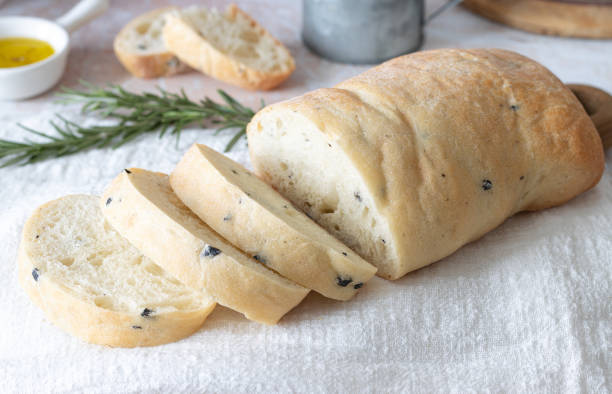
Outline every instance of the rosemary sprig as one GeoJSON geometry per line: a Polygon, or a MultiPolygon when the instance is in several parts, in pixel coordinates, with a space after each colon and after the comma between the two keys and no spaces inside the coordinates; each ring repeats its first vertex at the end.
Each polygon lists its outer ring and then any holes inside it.
{"type": "Polygon", "coordinates": [[[226,129],[237,129],[236,133],[226,146],[225,151],[229,151],[246,132],[246,126],[254,115],[254,111],[242,105],[222,90],[217,90],[224,102],[216,102],[207,97],[197,102],[190,100],[183,90],[178,94],[168,92],[160,88],[158,93],[136,93],[130,92],[117,85],[109,85],[103,89],[82,81],[87,90],[82,91],[63,87],[58,95],[61,102],[82,104],[81,113],[118,120],[116,124],[106,125],[82,126],[57,114],[56,119],[49,122],[58,135],[52,135],[18,124],[23,129],[33,134],[45,138],[42,142],[31,141],[27,139],[23,142],[0,139],[0,167],[19,164],[23,165],[57,157],[73,154],[92,148],[117,148],[144,134],[159,131],[160,139],[167,133],[176,136],[177,142],[184,127],[195,122],[207,121],[216,129],[216,133],[226,129]]]}

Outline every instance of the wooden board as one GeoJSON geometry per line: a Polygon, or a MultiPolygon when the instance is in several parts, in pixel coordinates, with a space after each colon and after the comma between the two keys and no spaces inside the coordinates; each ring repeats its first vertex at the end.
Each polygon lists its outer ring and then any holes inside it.
{"type": "Polygon", "coordinates": [[[540,34],[588,38],[612,38],[612,0],[571,0],[566,1],[540,0],[464,0],[464,6],[474,12],[495,21],[524,30],[540,34]]]}

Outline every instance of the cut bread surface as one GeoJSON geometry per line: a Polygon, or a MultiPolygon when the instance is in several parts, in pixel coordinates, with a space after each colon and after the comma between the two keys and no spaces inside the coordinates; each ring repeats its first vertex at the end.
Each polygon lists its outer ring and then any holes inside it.
{"type": "Polygon", "coordinates": [[[251,89],[270,89],[281,83],[293,72],[295,65],[293,58],[287,49],[247,14],[232,4],[223,12],[203,7],[192,6],[169,15],[163,31],[163,38],[167,47],[187,64],[217,79],[251,89]]]}
{"type": "Polygon", "coordinates": [[[119,32],[114,41],[114,50],[121,63],[135,76],[142,78],[152,78],[172,75],[185,71],[188,67],[166,48],[162,38],[162,30],[169,12],[176,11],[177,7],[167,7],[150,11],[133,19],[119,32]]]}
{"type": "Polygon", "coordinates": [[[184,283],[196,289],[203,289],[219,303],[242,313],[249,319],[267,324],[274,324],[305,297],[309,290],[280,276],[237,249],[222,238],[203,222],[179,200],[172,190],[167,175],[139,169],[129,169],[122,172],[105,191],[100,201],[105,216],[112,226],[144,254],[173,274],[184,283]]]}
{"type": "Polygon", "coordinates": [[[605,166],[602,145],[593,123],[573,93],[546,68],[516,53],[495,49],[443,49],[419,52],[393,59],[331,88],[319,89],[288,101],[271,105],[254,116],[247,129],[251,161],[257,173],[322,225],[378,268],[377,275],[393,279],[446,257],[464,245],[479,238],[517,212],[547,208],[563,203],[596,185],[605,166]]]}
{"type": "Polygon", "coordinates": [[[249,67],[268,72],[286,70],[290,68],[290,55],[275,39],[254,23],[250,17],[236,7],[231,7],[224,12],[220,12],[215,9],[209,9],[193,6],[183,10],[181,14],[184,20],[215,48],[249,67]]]}
{"type": "Polygon", "coordinates": [[[365,261],[301,212],[295,209],[292,204],[268,185],[239,164],[206,146],[196,144],[189,149],[171,175],[170,179],[173,189],[180,199],[205,222],[232,243],[282,275],[302,285],[331,298],[346,300],[352,297],[376,272],[376,268],[365,261]]]}
{"type": "Polygon", "coordinates": [[[124,347],[157,345],[177,340],[189,335],[198,329],[215,306],[211,298],[182,284],[132,246],[106,223],[98,206],[98,197],[85,195],[71,195],[50,202],[38,208],[25,224],[18,261],[20,283],[35,304],[39,306],[53,323],[87,342],[124,347]]]}
{"type": "Polygon", "coordinates": [[[380,274],[386,277],[394,275],[393,261],[395,260],[394,240],[386,218],[382,216],[366,183],[352,162],[351,158],[344,153],[344,147],[320,131],[319,125],[305,117],[290,110],[278,110],[274,112],[261,111],[256,122],[249,126],[249,149],[255,172],[330,233],[356,252],[367,261],[374,262],[380,274]]]}

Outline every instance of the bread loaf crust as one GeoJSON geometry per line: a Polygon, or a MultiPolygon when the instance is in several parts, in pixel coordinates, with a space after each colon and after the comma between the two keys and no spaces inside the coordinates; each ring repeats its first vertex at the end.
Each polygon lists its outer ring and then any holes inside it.
{"type": "MultiPolygon", "coordinates": [[[[273,71],[262,71],[249,66],[234,59],[229,55],[222,52],[216,48],[203,37],[187,22],[181,17],[180,13],[173,13],[168,15],[163,31],[163,38],[167,47],[183,61],[195,69],[222,81],[252,90],[268,90],[274,88],[288,78],[295,69],[293,58],[289,55],[289,67],[273,71]]],[[[261,35],[266,35],[273,39],[276,45],[286,51],[285,47],[246,13],[231,3],[227,11],[230,16],[240,15],[247,19],[252,27],[261,35]]]]}
{"type": "Polygon", "coordinates": [[[176,7],[165,7],[148,12],[135,18],[122,28],[115,38],[113,45],[115,54],[124,67],[135,77],[148,79],[174,75],[185,71],[190,68],[178,59],[175,54],[167,50],[160,52],[149,54],[140,54],[129,50],[125,47],[124,42],[127,38],[129,32],[137,28],[141,23],[152,20],[177,9],[176,7]]]}
{"type": "MultiPolygon", "coordinates": [[[[378,275],[393,279],[447,256],[463,245],[480,237],[517,212],[549,208],[563,203],[598,184],[604,168],[603,148],[599,136],[586,112],[571,91],[548,70],[534,61],[513,52],[495,49],[458,50],[446,49],[421,52],[396,58],[329,89],[320,89],[295,99],[267,107],[255,116],[247,130],[252,163],[257,173],[273,183],[275,178],[267,174],[258,135],[263,132],[262,121],[289,110],[309,120],[331,142],[339,146],[363,179],[374,200],[377,212],[388,221],[396,252],[390,269],[381,269],[378,261],[370,261],[379,268],[378,275]]],[[[271,153],[264,160],[274,160],[271,153]]]]}

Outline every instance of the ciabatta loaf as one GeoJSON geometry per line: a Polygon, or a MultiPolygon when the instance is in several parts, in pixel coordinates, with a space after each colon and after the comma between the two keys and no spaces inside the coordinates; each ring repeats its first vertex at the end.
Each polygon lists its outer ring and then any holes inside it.
{"type": "Polygon", "coordinates": [[[298,210],[287,200],[241,165],[206,146],[195,144],[186,153],[170,176],[170,182],[174,191],[184,204],[216,231],[233,244],[267,266],[289,279],[331,298],[342,300],[350,299],[375,273],[376,269],[298,210]]]}
{"type": "Polygon", "coordinates": [[[177,74],[188,69],[187,65],[180,61],[178,57],[167,49],[162,39],[162,29],[165,23],[166,15],[171,11],[176,11],[177,7],[167,7],[154,10],[139,16],[128,23],[117,35],[114,41],[114,50],[118,59],[129,72],[138,78],[153,78],[177,74]]]}
{"type": "Polygon", "coordinates": [[[547,69],[526,57],[504,50],[463,50],[447,49],[421,52],[396,58],[329,89],[320,89],[297,98],[269,106],[258,113],[248,126],[248,144],[253,165],[257,173],[325,228],[377,267],[379,276],[393,279],[445,257],[499,225],[510,216],[521,211],[542,209],[561,204],[596,185],[602,174],[604,163],[602,143],[591,120],[572,92],[547,69]]]}
{"type": "Polygon", "coordinates": [[[83,195],[71,195],[49,202],[38,208],[25,224],[18,259],[19,282],[35,304],[42,309],[52,323],[87,342],[119,347],[149,346],[172,342],[190,335],[200,327],[215,305],[211,298],[182,284],[140,253],[106,223],[98,206],[98,197],[83,195]]]}
{"type": "Polygon", "coordinates": [[[288,78],[295,68],[294,60],[288,50],[245,12],[232,4],[223,12],[203,7],[191,7],[169,14],[163,30],[163,39],[167,48],[177,55],[179,59],[196,69],[219,80],[249,89],[265,90],[273,88],[288,78]]]}
{"type": "Polygon", "coordinates": [[[143,253],[193,289],[203,289],[219,303],[242,313],[249,319],[267,324],[274,324],[305,297],[309,290],[278,275],[231,245],[204,223],[178,199],[172,190],[167,175],[139,169],[129,169],[122,172],[105,191],[100,201],[104,215],[113,227],[143,253]]]}

